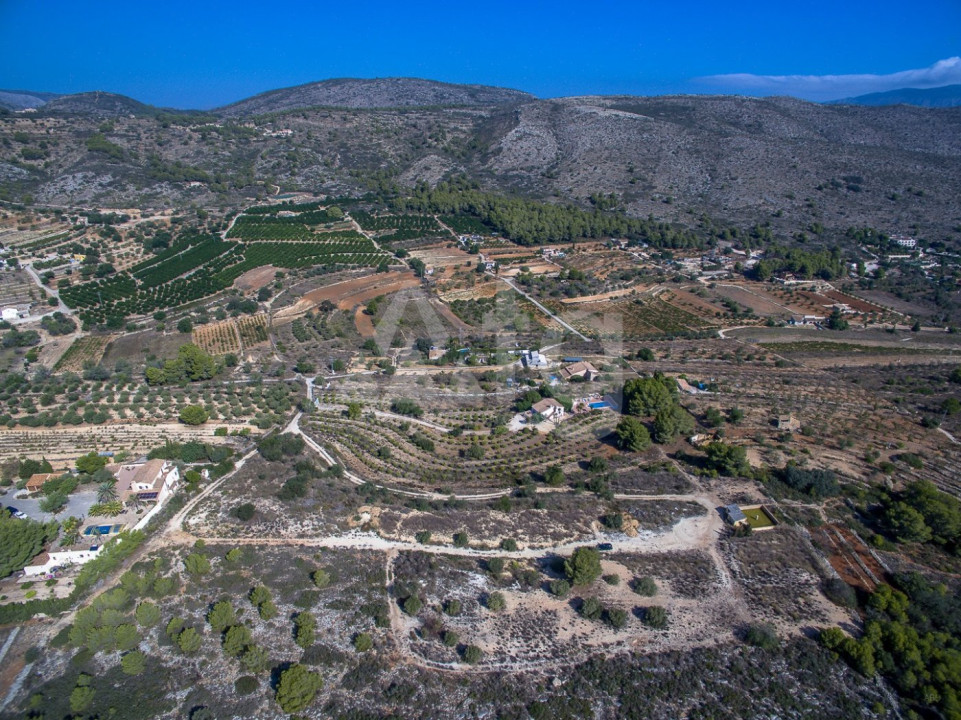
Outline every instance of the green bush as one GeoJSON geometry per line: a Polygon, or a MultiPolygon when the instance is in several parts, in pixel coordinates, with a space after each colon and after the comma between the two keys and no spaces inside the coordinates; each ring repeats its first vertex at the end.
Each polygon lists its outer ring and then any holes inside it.
{"type": "Polygon", "coordinates": [[[234,684],[235,692],[239,695],[248,695],[256,691],[260,685],[258,680],[256,677],[249,675],[238,677],[234,684]]]}

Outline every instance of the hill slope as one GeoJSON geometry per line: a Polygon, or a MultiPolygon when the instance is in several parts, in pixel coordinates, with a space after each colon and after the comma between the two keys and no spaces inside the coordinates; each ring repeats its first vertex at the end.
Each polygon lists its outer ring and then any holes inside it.
{"type": "Polygon", "coordinates": [[[55,93],[39,92],[19,90],[0,90],[0,108],[15,111],[26,109],[39,108],[49,101],[61,96],[55,93]]]}
{"type": "Polygon", "coordinates": [[[45,113],[64,115],[87,115],[99,117],[109,117],[123,115],[147,116],[156,114],[158,110],[152,106],[140,102],[132,98],[123,95],[99,91],[89,92],[59,96],[46,103],[41,109],[45,113]]]}
{"type": "Polygon", "coordinates": [[[266,92],[221,108],[215,111],[227,117],[252,116],[310,107],[381,108],[406,107],[422,107],[444,105],[491,105],[529,101],[534,99],[532,95],[516,90],[478,85],[458,85],[413,78],[346,79],[328,80],[266,92]]]}
{"type": "Polygon", "coordinates": [[[926,89],[905,88],[884,92],[868,94],[834,101],[828,104],[844,104],[874,106],[883,106],[901,104],[913,105],[923,107],[940,108],[961,106],[961,85],[956,84],[942,87],[926,89]]]}

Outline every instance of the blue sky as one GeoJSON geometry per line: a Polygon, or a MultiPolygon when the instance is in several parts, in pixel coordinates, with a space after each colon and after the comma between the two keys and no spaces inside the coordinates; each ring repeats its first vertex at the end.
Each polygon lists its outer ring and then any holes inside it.
{"type": "Polygon", "coordinates": [[[640,94],[730,92],[761,95],[786,94],[821,100],[905,86],[934,86],[961,82],[961,0],[873,0],[789,0],[730,2],[713,1],[555,2],[363,2],[247,2],[219,3],[170,1],[158,3],[39,0],[0,0],[0,88],[70,92],[109,89],[156,105],[209,109],[266,90],[329,78],[405,76],[513,87],[546,97],[581,94],[640,94]]]}

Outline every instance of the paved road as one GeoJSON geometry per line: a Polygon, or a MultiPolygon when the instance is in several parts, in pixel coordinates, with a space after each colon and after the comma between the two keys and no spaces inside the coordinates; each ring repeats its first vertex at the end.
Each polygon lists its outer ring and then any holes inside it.
{"type": "Polygon", "coordinates": [[[4,506],[12,505],[32,519],[42,522],[49,522],[53,520],[62,520],[68,516],[84,517],[88,515],[90,507],[97,502],[96,491],[90,490],[72,493],[68,498],[67,506],[58,515],[53,515],[40,511],[39,506],[40,498],[15,498],[11,492],[1,499],[4,506]]]}

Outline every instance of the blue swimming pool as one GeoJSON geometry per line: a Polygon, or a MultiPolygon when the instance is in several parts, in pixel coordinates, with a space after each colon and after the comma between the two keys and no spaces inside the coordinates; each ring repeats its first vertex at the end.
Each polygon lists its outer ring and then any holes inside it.
{"type": "Polygon", "coordinates": [[[599,401],[597,402],[589,403],[589,407],[592,409],[608,409],[613,408],[611,404],[605,401],[599,401]]]}

